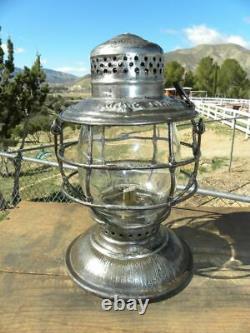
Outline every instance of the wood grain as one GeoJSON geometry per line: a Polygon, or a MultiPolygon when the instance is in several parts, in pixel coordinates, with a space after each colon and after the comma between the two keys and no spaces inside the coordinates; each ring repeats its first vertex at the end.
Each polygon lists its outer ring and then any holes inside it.
{"type": "Polygon", "coordinates": [[[6,220],[0,223],[0,333],[47,332],[59,333],[70,332],[125,332],[143,332],[208,333],[213,332],[250,333],[250,209],[211,209],[207,208],[198,210],[174,209],[168,224],[182,237],[188,242],[194,252],[195,270],[193,279],[187,288],[173,298],[149,305],[146,314],[141,317],[137,312],[127,311],[102,311],[100,299],[78,288],[67,276],[64,265],[64,253],[71,240],[92,225],[86,209],[74,204],[35,203],[23,202],[19,207],[11,212],[6,220]]]}

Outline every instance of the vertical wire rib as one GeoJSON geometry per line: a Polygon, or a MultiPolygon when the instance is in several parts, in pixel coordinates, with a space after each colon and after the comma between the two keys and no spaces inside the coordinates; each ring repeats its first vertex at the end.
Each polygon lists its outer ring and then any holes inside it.
{"type": "MultiPolygon", "coordinates": [[[[157,160],[157,158],[156,160],[158,150],[157,143],[157,130],[156,132],[157,128],[156,125],[153,125],[153,135],[152,139],[153,147],[152,164],[156,164],[157,160]]],[[[151,178],[153,174],[154,170],[152,169],[151,168],[150,174],[148,180],[151,180],[151,178]]]]}
{"type": "Polygon", "coordinates": [[[156,158],[158,150],[156,149],[158,149],[157,144],[157,140],[156,125],[153,125],[153,150],[152,163],[155,164],[156,162],[156,158]]]}
{"type": "MultiPolygon", "coordinates": [[[[105,135],[105,128],[106,130],[105,126],[102,126],[101,133],[101,160],[103,164],[106,164],[105,157],[105,146],[106,142],[105,135]]],[[[114,182],[113,181],[111,176],[111,172],[110,174],[109,170],[103,170],[104,173],[106,173],[105,178],[106,176],[110,179],[110,183],[114,182]]]]}
{"type": "Polygon", "coordinates": [[[193,181],[197,176],[199,165],[200,154],[201,138],[203,131],[201,128],[203,125],[202,119],[200,119],[197,125],[194,121],[193,124],[193,152],[195,159],[194,169],[192,175],[193,181]]]}
{"type": "MultiPolygon", "coordinates": [[[[59,135],[59,154],[64,157],[64,140],[63,129],[63,125],[61,125],[61,129],[59,135]]],[[[64,164],[63,160],[59,159],[58,158],[59,168],[59,169],[61,173],[63,180],[63,182],[68,182],[67,179],[67,178],[64,171],[64,164]]]]}
{"type": "MultiPolygon", "coordinates": [[[[93,161],[93,126],[89,125],[87,125],[88,137],[88,147],[87,158],[89,166],[93,161]]],[[[92,202],[92,197],[90,187],[90,179],[92,170],[91,168],[87,168],[86,172],[85,183],[86,193],[86,197],[87,201],[92,202]]]]}
{"type": "Polygon", "coordinates": [[[202,120],[199,121],[198,124],[193,120],[191,121],[192,125],[192,140],[193,154],[195,159],[193,172],[191,174],[187,183],[187,184],[183,190],[173,201],[173,205],[174,205],[182,201],[187,199],[193,195],[196,192],[197,188],[197,183],[196,178],[198,170],[200,154],[200,152],[201,136],[204,130],[202,120]],[[187,193],[190,188],[191,188],[193,187],[194,188],[190,191],[192,192],[187,193]]]}
{"type": "Polygon", "coordinates": [[[103,164],[105,164],[105,126],[102,126],[101,143],[101,159],[103,164]]]}
{"type": "Polygon", "coordinates": [[[167,123],[168,129],[168,137],[169,155],[169,162],[171,165],[169,169],[170,173],[170,179],[171,183],[169,195],[169,199],[170,203],[173,199],[173,197],[175,190],[176,186],[175,167],[173,166],[175,163],[175,157],[173,141],[174,137],[173,132],[173,124],[170,122],[167,123]]]}

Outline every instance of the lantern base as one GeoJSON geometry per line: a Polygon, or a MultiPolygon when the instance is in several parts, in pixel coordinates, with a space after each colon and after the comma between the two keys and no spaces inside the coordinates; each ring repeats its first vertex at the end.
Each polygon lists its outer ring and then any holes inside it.
{"type": "Polygon", "coordinates": [[[97,225],[93,227],[86,233],[81,235],[72,242],[67,251],[66,256],[66,264],[71,278],[81,287],[101,297],[111,299],[117,297],[127,300],[131,298],[157,300],[172,296],[182,290],[190,282],[192,275],[192,255],[186,243],[179,239],[173,231],[169,230],[164,226],[161,226],[155,234],[145,239],[138,241],[119,241],[105,235],[102,227],[97,225]]]}

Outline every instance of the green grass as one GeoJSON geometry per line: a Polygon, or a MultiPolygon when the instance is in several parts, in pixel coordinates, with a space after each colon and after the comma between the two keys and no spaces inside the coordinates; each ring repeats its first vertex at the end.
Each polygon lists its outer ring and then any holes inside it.
{"type": "MultiPolygon", "coordinates": [[[[20,178],[20,193],[22,200],[31,200],[44,197],[56,192],[60,191],[60,186],[61,178],[59,174],[59,170],[57,168],[35,167],[35,165],[27,165],[26,167],[24,162],[24,167],[22,170],[20,178]]],[[[0,185],[1,191],[4,197],[7,201],[11,199],[11,195],[13,186],[13,175],[8,177],[0,177],[0,185]]]]}
{"type": "Polygon", "coordinates": [[[211,167],[212,171],[214,171],[223,167],[226,165],[227,165],[227,160],[229,159],[221,158],[216,158],[212,159],[211,163],[211,167]]]}
{"type": "Polygon", "coordinates": [[[4,220],[7,216],[9,212],[7,211],[0,211],[0,222],[4,221],[4,220]]]}
{"type": "Polygon", "coordinates": [[[225,135],[232,136],[232,128],[227,125],[219,123],[220,122],[216,122],[214,123],[207,123],[206,126],[209,129],[213,130],[216,133],[214,134],[225,135]]]}

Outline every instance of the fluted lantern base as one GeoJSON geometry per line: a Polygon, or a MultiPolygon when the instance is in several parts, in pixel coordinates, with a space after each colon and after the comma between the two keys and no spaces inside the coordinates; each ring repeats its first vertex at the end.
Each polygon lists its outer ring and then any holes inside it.
{"type": "Polygon", "coordinates": [[[174,232],[162,226],[152,235],[140,240],[119,240],[111,235],[107,235],[107,231],[101,226],[98,225],[93,227],[86,233],[81,235],[72,242],[67,251],[66,258],[66,264],[70,275],[75,282],[81,287],[101,297],[113,299],[116,296],[125,300],[130,298],[155,300],[169,297],[175,294],[184,288],[190,282],[192,275],[192,256],[188,247],[182,240],[178,238],[174,232]]]}

